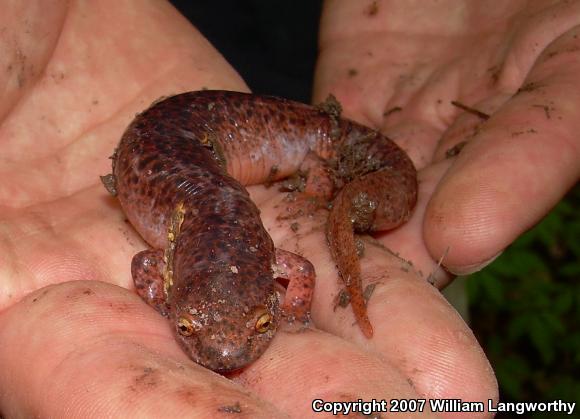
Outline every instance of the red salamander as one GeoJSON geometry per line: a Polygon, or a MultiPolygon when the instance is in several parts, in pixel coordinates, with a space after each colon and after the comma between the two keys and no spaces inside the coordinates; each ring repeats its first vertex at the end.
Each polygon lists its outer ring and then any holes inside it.
{"type": "Polygon", "coordinates": [[[417,187],[415,167],[405,153],[390,140],[371,129],[342,118],[335,112],[279,98],[234,92],[207,90],[180,94],[158,101],[135,118],[125,132],[113,157],[113,175],[109,180],[129,221],[152,248],[133,257],[132,274],[138,293],[171,322],[177,340],[191,359],[213,370],[224,372],[243,368],[263,353],[284,317],[307,323],[314,283],[314,269],[308,261],[292,253],[276,249],[260,219],[259,211],[242,185],[256,184],[284,178],[296,172],[308,153],[312,152],[330,164],[343,187],[335,194],[327,225],[327,237],[330,250],[347,291],[359,326],[367,338],[373,334],[362,293],[359,261],[356,251],[354,231],[363,232],[393,228],[408,219],[416,201],[417,187]],[[280,303],[274,279],[281,271],[290,279],[285,301],[280,303]]]}

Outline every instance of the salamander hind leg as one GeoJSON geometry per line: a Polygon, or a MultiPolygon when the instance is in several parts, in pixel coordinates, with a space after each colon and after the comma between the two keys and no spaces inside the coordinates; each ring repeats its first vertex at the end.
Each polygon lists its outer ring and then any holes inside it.
{"type": "Polygon", "coordinates": [[[281,306],[282,317],[286,320],[286,325],[291,327],[300,326],[298,327],[308,326],[310,322],[310,316],[311,304],[315,283],[315,271],[312,263],[303,257],[294,253],[280,249],[276,249],[276,264],[274,268],[275,276],[287,280],[288,284],[284,301],[281,306]]]}
{"type": "Polygon", "coordinates": [[[142,299],[164,316],[167,317],[169,312],[169,308],[166,302],[164,274],[165,269],[164,254],[163,250],[144,250],[134,255],[131,265],[131,271],[136,290],[142,299]]]}

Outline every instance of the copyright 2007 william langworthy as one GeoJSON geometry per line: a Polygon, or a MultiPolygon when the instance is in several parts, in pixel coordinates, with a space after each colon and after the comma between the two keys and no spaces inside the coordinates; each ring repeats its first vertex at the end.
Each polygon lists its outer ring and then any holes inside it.
{"type": "Polygon", "coordinates": [[[368,401],[360,400],[345,402],[326,401],[322,399],[313,399],[312,404],[312,411],[345,415],[352,413],[360,413],[367,415],[374,413],[391,412],[408,413],[429,411],[441,413],[458,412],[511,412],[519,415],[523,415],[532,412],[542,412],[563,413],[572,416],[576,403],[557,400],[546,402],[497,402],[491,399],[484,401],[464,401],[460,399],[375,399],[368,401]]]}

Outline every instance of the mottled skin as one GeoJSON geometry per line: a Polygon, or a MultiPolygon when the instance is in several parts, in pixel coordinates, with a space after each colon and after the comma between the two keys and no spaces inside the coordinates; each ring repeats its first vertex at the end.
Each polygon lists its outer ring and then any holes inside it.
{"type": "Polygon", "coordinates": [[[290,320],[307,321],[313,287],[314,269],[304,258],[276,250],[260,219],[258,210],[241,184],[254,184],[283,178],[296,171],[310,150],[323,159],[334,161],[335,172],[349,183],[337,194],[329,221],[327,235],[331,252],[349,292],[357,319],[364,333],[370,338],[372,331],[362,296],[359,263],[354,245],[353,224],[360,232],[393,227],[408,219],[416,199],[416,176],[414,167],[404,152],[389,140],[367,128],[314,107],[278,98],[223,91],[200,91],[181,94],[157,102],[135,118],[124,134],[113,158],[113,172],[117,195],[128,219],[153,249],[136,254],[132,264],[133,277],[140,295],[172,321],[178,341],[193,360],[214,370],[227,371],[243,367],[261,355],[276,331],[282,315],[290,320]],[[281,310],[275,287],[275,276],[286,276],[290,279],[286,298],[281,310]],[[351,202],[366,193],[354,210],[351,202]]]}

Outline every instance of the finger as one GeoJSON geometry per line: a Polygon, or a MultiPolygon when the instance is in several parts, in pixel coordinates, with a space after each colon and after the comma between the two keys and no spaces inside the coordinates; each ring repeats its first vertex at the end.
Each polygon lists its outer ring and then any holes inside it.
{"type": "Polygon", "coordinates": [[[580,145],[576,134],[580,126],[577,116],[580,93],[577,82],[577,75],[580,68],[576,55],[580,45],[577,27],[553,42],[539,58],[520,90],[487,121],[469,141],[445,176],[428,206],[425,218],[424,236],[428,247],[434,258],[438,258],[448,249],[444,264],[453,272],[463,274],[480,269],[487,264],[518,236],[537,222],[565,193],[577,181],[580,174],[580,145]]]}
{"type": "MultiPolygon", "coordinates": [[[[350,305],[342,309],[337,303],[337,298],[343,285],[339,280],[334,263],[329,254],[324,233],[325,212],[306,213],[291,220],[299,227],[293,231],[287,227],[288,220],[272,221],[274,214],[298,214],[288,202],[283,200],[263,205],[263,213],[266,218],[268,229],[274,240],[284,248],[307,257],[316,267],[316,284],[313,305],[313,318],[317,327],[350,341],[369,352],[379,354],[412,381],[417,393],[434,397],[460,397],[467,400],[486,400],[497,396],[497,385],[493,374],[484,354],[470,330],[453,309],[425,279],[419,279],[412,265],[395,257],[379,243],[368,240],[364,241],[364,255],[361,260],[363,279],[363,288],[372,283],[375,287],[368,304],[368,313],[376,333],[371,340],[364,338],[356,323],[350,305]]],[[[410,244],[407,250],[413,252],[410,244]]]]}
{"type": "Polygon", "coordinates": [[[0,393],[0,406],[5,417],[160,417],[213,417],[233,413],[242,413],[249,417],[284,417],[278,410],[222,377],[191,362],[176,344],[165,319],[143,304],[137,296],[117,287],[94,281],[80,281],[48,287],[33,293],[0,315],[0,367],[3,372],[0,377],[0,386],[7,390],[0,393]]]}
{"type": "MultiPolygon", "coordinates": [[[[350,402],[360,399],[367,401],[374,399],[378,400],[389,399],[416,399],[422,397],[397,366],[391,364],[380,357],[340,338],[320,331],[309,330],[297,333],[279,333],[263,356],[238,376],[236,380],[293,417],[319,417],[312,410],[312,402],[316,400],[350,402]]],[[[410,413],[408,417],[432,417],[427,406],[423,412],[410,413]]],[[[401,413],[381,413],[381,417],[399,417],[401,413]]]]}
{"type": "Polygon", "coordinates": [[[323,292],[316,302],[315,309],[319,310],[315,319],[320,327],[354,340],[360,345],[371,348],[401,370],[413,383],[419,393],[434,398],[458,397],[464,400],[484,400],[497,397],[497,385],[494,375],[484,354],[473,334],[454,309],[433,286],[416,275],[412,267],[390,255],[381,248],[366,244],[364,257],[361,264],[363,277],[366,281],[362,286],[375,285],[367,306],[369,317],[375,329],[375,336],[371,341],[365,340],[356,328],[344,327],[355,323],[350,308],[333,310],[332,297],[323,292]]]}

